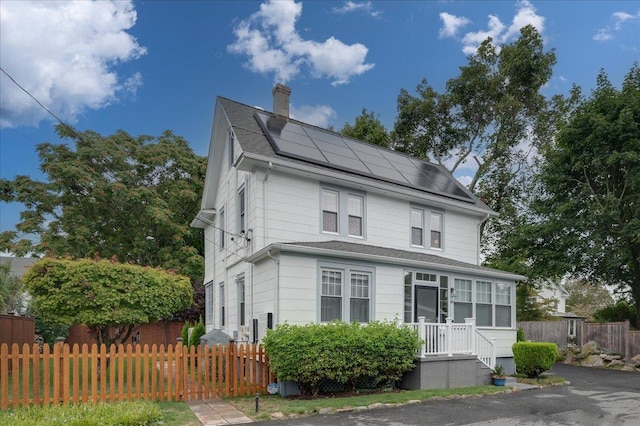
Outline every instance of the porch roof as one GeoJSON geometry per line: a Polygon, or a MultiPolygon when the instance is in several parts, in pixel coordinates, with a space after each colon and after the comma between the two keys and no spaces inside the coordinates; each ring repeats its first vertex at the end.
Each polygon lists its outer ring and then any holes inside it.
{"type": "Polygon", "coordinates": [[[262,259],[275,252],[287,252],[338,257],[384,263],[404,266],[436,269],[516,281],[522,281],[527,280],[525,276],[455,260],[431,254],[389,248],[377,246],[333,240],[321,242],[306,242],[272,243],[246,259],[250,262],[255,262],[262,259]]]}

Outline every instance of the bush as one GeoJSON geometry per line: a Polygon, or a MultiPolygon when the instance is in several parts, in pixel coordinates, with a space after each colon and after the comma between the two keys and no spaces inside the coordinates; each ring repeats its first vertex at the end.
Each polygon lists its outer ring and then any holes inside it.
{"type": "Polygon", "coordinates": [[[358,382],[366,377],[372,379],[378,384],[384,384],[391,380],[398,380],[404,372],[414,368],[414,358],[420,342],[416,334],[408,328],[399,328],[391,323],[374,322],[367,325],[361,325],[357,323],[332,322],[327,324],[310,324],[302,326],[283,324],[278,326],[273,330],[268,330],[263,342],[270,361],[272,372],[281,380],[290,380],[296,382],[303,395],[317,395],[322,381],[329,380],[344,385],[346,390],[353,390],[358,382]]]}
{"type": "Polygon", "coordinates": [[[198,346],[200,343],[200,338],[206,334],[205,326],[203,322],[202,317],[200,317],[198,322],[194,326],[189,339],[189,347],[194,346],[198,346]]]}
{"type": "Polygon", "coordinates": [[[526,341],[526,336],[524,331],[520,326],[517,330],[517,342],[526,341]]]}
{"type": "Polygon", "coordinates": [[[193,327],[193,326],[189,321],[185,321],[183,325],[183,327],[181,331],[182,344],[185,346],[189,347],[190,340],[189,337],[189,328],[193,327]]]}
{"type": "Polygon", "coordinates": [[[553,343],[533,342],[516,342],[512,347],[517,372],[526,375],[531,378],[537,377],[543,372],[551,368],[556,361],[557,353],[557,345],[553,343]]]}
{"type": "Polygon", "coordinates": [[[134,402],[84,404],[60,406],[19,408],[12,411],[0,411],[0,425],[25,426],[63,426],[67,425],[108,426],[143,426],[157,424],[162,416],[159,406],[151,402],[136,401],[134,402]]]}

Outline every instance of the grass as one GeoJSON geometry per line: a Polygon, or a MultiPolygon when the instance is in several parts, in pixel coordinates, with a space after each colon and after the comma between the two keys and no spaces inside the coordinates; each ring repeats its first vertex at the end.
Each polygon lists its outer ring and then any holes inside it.
{"type": "Polygon", "coordinates": [[[61,426],[70,424],[79,425],[136,425],[189,426],[197,426],[201,424],[186,403],[178,402],[158,402],[156,403],[140,401],[136,402],[104,403],[94,405],[90,404],[82,404],[63,406],[35,407],[23,408],[15,410],[0,411],[0,426],[61,426]]]}
{"type": "Polygon", "coordinates": [[[559,376],[548,374],[543,373],[537,378],[528,378],[524,375],[516,375],[518,382],[527,384],[543,386],[558,386],[566,384],[565,379],[559,376]]]}
{"type": "Polygon", "coordinates": [[[254,420],[268,420],[272,414],[279,412],[283,413],[285,417],[299,417],[317,414],[323,409],[328,409],[332,412],[345,409],[352,409],[356,407],[366,407],[376,404],[391,404],[396,405],[405,404],[411,401],[419,401],[457,396],[485,396],[504,392],[504,388],[499,388],[492,385],[451,389],[400,391],[389,390],[375,393],[368,392],[361,395],[342,397],[329,397],[313,399],[298,399],[284,398],[278,395],[259,396],[259,412],[255,413],[255,397],[225,398],[226,401],[254,420]]]}

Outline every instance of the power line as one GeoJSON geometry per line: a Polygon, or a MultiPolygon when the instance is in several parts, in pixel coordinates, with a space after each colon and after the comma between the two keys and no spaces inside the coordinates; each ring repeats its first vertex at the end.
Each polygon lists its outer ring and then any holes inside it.
{"type": "Polygon", "coordinates": [[[0,66],[0,71],[6,75],[11,81],[25,93],[30,97],[42,108],[48,113],[52,116],[61,124],[66,127],[70,127],[65,123],[56,115],[40,102],[38,99],[22,86],[9,74],[0,66]]]}

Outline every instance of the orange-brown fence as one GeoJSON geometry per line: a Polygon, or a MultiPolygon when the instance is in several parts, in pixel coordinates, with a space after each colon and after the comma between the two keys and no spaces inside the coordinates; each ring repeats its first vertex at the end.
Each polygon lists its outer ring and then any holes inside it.
{"type": "Polygon", "coordinates": [[[243,396],[266,392],[270,377],[267,358],[261,345],[254,344],[231,344],[188,348],[180,344],[173,346],[124,345],[97,346],[57,344],[52,349],[46,344],[40,354],[38,345],[0,345],[0,408],[45,404],[91,403],[131,400],[182,401],[210,398],[218,396],[243,396]]]}

